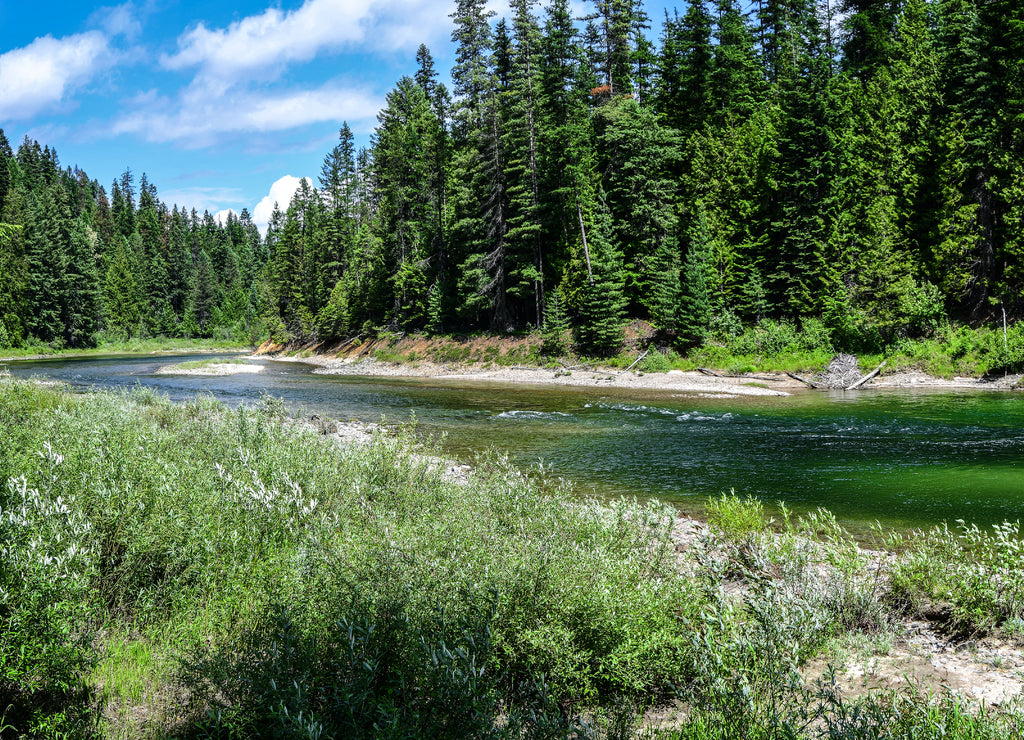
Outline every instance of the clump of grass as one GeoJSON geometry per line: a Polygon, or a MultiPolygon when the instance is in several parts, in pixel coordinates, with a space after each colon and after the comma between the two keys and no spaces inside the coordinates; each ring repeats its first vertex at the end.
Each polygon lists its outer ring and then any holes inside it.
{"type": "Polygon", "coordinates": [[[755,497],[749,495],[743,498],[736,495],[735,490],[728,493],[724,493],[718,498],[708,499],[706,505],[706,515],[710,524],[718,528],[727,539],[737,541],[745,541],[767,530],[770,523],[765,515],[763,503],[755,497]]]}

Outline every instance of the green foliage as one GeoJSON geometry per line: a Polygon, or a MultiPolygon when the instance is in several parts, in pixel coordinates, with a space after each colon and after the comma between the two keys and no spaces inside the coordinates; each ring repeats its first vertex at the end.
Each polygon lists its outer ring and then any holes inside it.
{"type": "Polygon", "coordinates": [[[745,540],[766,530],[768,523],[764,514],[763,505],[759,499],[749,496],[742,499],[732,491],[728,494],[723,493],[719,499],[707,499],[706,510],[709,523],[718,528],[727,539],[736,540],[745,540]]]}
{"type": "Polygon", "coordinates": [[[9,379],[0,382],[0,475],[10,481],[0,505],[3,534],[3,688],[15,700],[2,721],[33,735],[90,733],[97,701],[104,717],[98,731],[120,736],[301,737],[380,737],[630,737],[639,707],[676,698],[691,708],[667,737],[823,737],[920,736],[927,725],[989,738],[1012,735],[1016,715],[967,714],[963,704],[907,691],[850,701],[827,680],[816,688],[795,678],[838,634],[889,630],[893,609],[915,608],[909,599],[946,598],[964,628],[1015,630],[1021,621],[1019,530],[1015,527],[914,535],[893,554],[863,552],[827,511],[794,517],[783,507],[779,533],[772,533],[759,502],[731,494],[708,502],[712,527],[697,546],[677,551],[672,510],[623,500],[609,505],[568,497],[557,482],[526,476],[496,456],[479,458],[467,482],[450,480],[432,456],[407,436],[378,434],[369,445],[338,447],[317,429],[294,425],[281,401],[267,397],[256,409],[229,410],[207,397],[176,405],[150,391],[77,397],[9,379]],[[722,590],[730,579],[744,586],[736,597],[722,590]]]}
{"type": "Polygon", "coordinates": [[[951,603],[951,627],[965,634],[984,634],[1024,618],[1024,590],[1017,575],[1024,562],[1020,523],[1004,523],[986,531],[960,521],[956,532],[944,526],[925,533],[915,533],[906,538],[893,536],[890,545],[906,548],[906,553],[893,569],[889,597],[903,608],[919,614],[939,602],[951,603]]]}
{"type": "Polygon", "coordinates": [[[670,351],[668,357],[655,349],[652,349],[643,360],[640,366],[643,372],[650,373],[663,373],[668,372],[673,369],[672,360],[674,354],[670,351]]]}
{"type": "MultiPolygon", "coordinates": [[[[670,690],[684,645],[678,605],[702,603],[669,567],[671,511],[624,501],[611,508],[589,501],[570,506],[554,484],[525,477],[499,458],[481,459],[468,485],[450,480],[408,438],[379,436],[369,446],[339,449],[315,430],[283,425],[279,403],[232,412],[203,397],[179,406],[149,391],[74,399],[10,380],[0,385],[0,408],[9,422],[0,435],[0,474],[27,476],[10,492],[59,490],[67,513],[53,525],[33,519],[19,530],[47,547],[78,548],[74,584],[32,580],[21,567],[4,582],[20,594],[17,614],[57,613],[64,628],[54,633],[9,621],[19,644],[41,639],[52,652],[65,640],[103,650],[103,643],[67,624],[103,622],[110,633],[176,630],[184,692],[194,698],[196,730],[242,734],[266,721],[288,736],[308,721],[368,735],[385,715],[405,732],[461,736],[470,728],[497,728],[511,706],[519,728],[564,717],[554,709],[607,705],[619,694],[661,695],[670,690]],[[220,719],[204,720],[206,710],[220,708],[220,719]]],[[[77,661],[61,658],[62,681],[80,680],[97,654],[88,651],[77,661]]],[[[176,691],[159,682],[148,691],[176,691]]]]}
{"type": "Polygon", "coordinates": [[[89,733],[88,693],[82,677],[96,659],[91,643],[93,635],[87,626],[90,613],[89,587],[94,576],[94,553],[91,548],[91,523],[83,517],[75,497],[63,492],[56,470],[65,459],[48,444],[40,452],[36,474],[41,480],[38,488],[29,487],[26,476],[6,478],[5,491],[0,492],[0,612],[0,695],[5,705],[2,718],[8,730],[30,736],[55,736],[62,733],[85,736],[89,733]]]}
{"type": "Polygon", "coordinates": [[[570,325],[567,313],[557,290],[548,293],[544,316],[544,327],[542,331],[542,343],[541,352],[545,355],[556,357],[567,353],[570,347],[569,335],[570,325]]]}

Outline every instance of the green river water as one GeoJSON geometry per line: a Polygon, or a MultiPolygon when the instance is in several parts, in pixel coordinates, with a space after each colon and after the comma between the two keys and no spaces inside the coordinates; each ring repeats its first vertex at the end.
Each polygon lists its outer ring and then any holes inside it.
{"type": "Polygon", "coordinates": [[[656,497],[698,514],[705,499],[730,489],[799,510],[829,507],[847,525],[861,531],[872,521],[902,528],[965,520],[985,524],[1024,518],[1024,396],[1010,392],[960,391],[870,391],[829,394],[809,391],[783,398],[750,397],[713,399],[668,392],[633,393],[611,389],[521,386],[447,380],[389,379],[315,375],[305,365],[267,361],[264,373],[221,377],[153,376],[159,365],[195,358],[112,357],[6,363],[13,375],[45,375],[85,389],[148,385],[176,400],[207,392],[230,405],[256,402],[263,392],[277,396],[301,413],[372,422],[406,422],[415,417],[419,431],[440,438],[447,452],[468,459],[484,449],[500,449],[525,468],[542,462],[548,471],[572,480],[582,495],[656,497]]]}

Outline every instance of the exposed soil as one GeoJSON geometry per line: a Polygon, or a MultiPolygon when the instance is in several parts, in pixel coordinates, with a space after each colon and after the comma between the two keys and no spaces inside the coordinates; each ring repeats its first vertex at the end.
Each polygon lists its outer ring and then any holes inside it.
{"type": "MultiPolygon", "coordinates": [[[[636,367],[628,370],[564,359],[542,367],[532,363],[537,336],[500,337],[489,335],[467,337],[396,335],[364,341],[358,338],[334,345],[287,346],[264,343],[254,355],[280,360],[305,362],[317,366],[316,373],[369,376],[424,377],[481,381],[663,390],[717,397],[742,396],[781,396],[808,390],[808,384],[786,373],[764,372],[730,375],[723,373],[674,370],[666,373],[644,373],[636,367]]],[[[916,372],[883,371],[858,389],[937,389],[1009,390],[1020,387],[1022,375],[1014,375],[993,379],[955,377],[951,379],[939,378],[916,372]]],[[[646,322],[634,321],[626,329],[626,346],[636,349],[650,341],[653,330],[646,322]]],[[[852,382],[859,373],[851,368],[844,368],[844,377],[836,382],[836,387],[846,387],[847,375],[852,382]]]]}

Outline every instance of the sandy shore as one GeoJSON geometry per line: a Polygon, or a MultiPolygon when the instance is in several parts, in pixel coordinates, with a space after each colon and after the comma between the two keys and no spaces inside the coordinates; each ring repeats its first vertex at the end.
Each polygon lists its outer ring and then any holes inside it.
{"type": "Polygon", "coordinates": [[[265,371],[265,365],[254,363],[241,364],[237,363],[213,363],[197,368],[182,368],[176,364],[165,365],[157,369],[153,374],[158,375],[216,376],[225,376],[243,374],[256,374],[265,371]]]}
{"type": "Polygon", "coordinates": [[[538,384],[589,387],[664,390],[708,395],[716,397],[744,396],[784,396],[801,387],[799,383],[783,376],[771,381],[741,378],[713,377],[696,372],[638,373],[612,369],[587,368],[565,369],[534,368],[518,366],[436,364],[422,361],[413,363],[390,363],[367,359],[342,359],[323,356],[302,357],[266,357],[278,361],[301,362],[317,366],[315,374],[384,377],[416,377],[521,384],[538,384]]]}
{"type": "MultiPolygon", "coordinates": [[[[490,365],[440,364],[423,361],[408,363],[382,362],[367,358],[338,358],[322,355],[299,357],[261,355],[261,357],[278,361],[300,362],[316,366],[315,374],[384,377],[412,377],[522,384],[536,384],[668,391],[714,397],[765,396],[784,396],[808,391],[807,386],[782,373],[760,373],[737,377],[717,377],[694,371],[685,372],[676,370],[665,373],[643,373],[616,369],[588,368],[559,369],[490,365]]],[[[942,379],[919,373],[894,372],[881,374],[864,385],[862,389],[945,389],[1010,390],[1020,383],[1021,375],[1014,375],[992,381],[973,378],[942,379]]]]}

